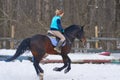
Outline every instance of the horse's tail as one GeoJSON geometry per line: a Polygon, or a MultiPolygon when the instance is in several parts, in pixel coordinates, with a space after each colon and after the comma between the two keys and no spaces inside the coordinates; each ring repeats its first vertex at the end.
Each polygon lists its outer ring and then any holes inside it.
{"type": "Polygon", "coordinates": [[[16,53],[13,55],[15,56],[11,56],[13,57],[7,59],[7,60],[4,61],[8,62],[14,60],[24,53],[26,50],[30,50],[30,39],[32,38],[27,38],[23,40],[18,47],[16,53]]]}

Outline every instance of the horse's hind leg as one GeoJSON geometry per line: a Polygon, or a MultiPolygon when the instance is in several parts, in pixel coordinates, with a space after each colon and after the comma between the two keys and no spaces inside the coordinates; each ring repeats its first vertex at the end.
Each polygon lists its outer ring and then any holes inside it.
{"type": "Polygon", "coordinates": [[[42,69],[39,65],[39,61],[41,60],[34,58],[34,60],[33,64],[35,68],[37,74],[40,78],[40,80],[43,80],[43,75],[44,71],[42,69]]]}
{"type": "Polygon", "coordinates": [[[38,60],[34,58],[34,60],[33,64],[35,68],[37,75],[40,73],[43,73],[43,71],[41,67],[39,65],[39,60],[38,60]]]}
{"type": "Polygon", "coordinates": [[[36,60],[34,58],[34,60],[33,64],[37,74],[38,76],[39,72],[36,60]]]}

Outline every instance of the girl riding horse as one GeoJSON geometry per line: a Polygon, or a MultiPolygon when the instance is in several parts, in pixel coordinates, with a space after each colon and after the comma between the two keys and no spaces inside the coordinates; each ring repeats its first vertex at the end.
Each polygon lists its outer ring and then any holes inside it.
{"type": "Polygon", "coordinates": [[[61,53],[61,47],[63,43],[65,40],[65,38],[63,34],[61,34],[65,31],[64,30],[62,27],[61,22],[61,18],[64,14],[65,13],[61,10],[57,9],[55,12],[56,15],[53,17],[50,27],[51,32],[56,36],[59,38],[60,38],[60,40],[57,45],[54,49],[55,50],[59,53],[61,53]]]}
{"type": "Polygon", "coordinates": [[[39,75],[41,79],[39,80],[43,80],[43,76],[44,72],[42,68],[40,67],[39,63],[42,59],[46,53],[51,54],[57,54],[62,56],[63,61],[64,65],[61,67],[57,67],[52,70],[56,71],[60,71],[64,69],[66,70],[64,72],[66,73],[70,71],[71,67],[71,60],[68,55],[68,53],[70,53],[72,45],[75,39],[76,38],[77,38],[83,42],[84,44],[86,40],[87,39],[85,39],[83,26],[76,25],[72,25],[68,27],[65,30],[64,35],[66,38],[66,43],[61,49],[61,53],[59,53],[55,50],[54,49],[55,46],[52,45],[50,38],[46,35],[44,35],[38,34],[28,38],[24,39],[18,47],[15,54],[10,58],[5,61],[8,62],[16,59],[17,58],[27,50],[30,50],[32,52],[33,56],[33,64],[36,71],[37,75],[39,75]]]}

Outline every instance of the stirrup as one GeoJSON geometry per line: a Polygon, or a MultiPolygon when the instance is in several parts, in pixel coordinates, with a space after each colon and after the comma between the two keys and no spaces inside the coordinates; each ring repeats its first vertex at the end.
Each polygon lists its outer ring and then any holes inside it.
{"type": "Polygon", "coordinates": [[[61,49],[59,49],[55,47],[54,50],[58,52],[59,53],[61,53],[61,49]]]}

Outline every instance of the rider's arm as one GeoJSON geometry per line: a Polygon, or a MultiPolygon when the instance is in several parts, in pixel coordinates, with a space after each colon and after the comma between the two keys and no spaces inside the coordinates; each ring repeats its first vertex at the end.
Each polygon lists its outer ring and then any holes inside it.
{"type": "Polygon", "coordinates": [[[62,28],[61,21],[60,19],[57,19],[57,23],[58,27],[61,32],[64,32],[64,29],[62,28]]]}

